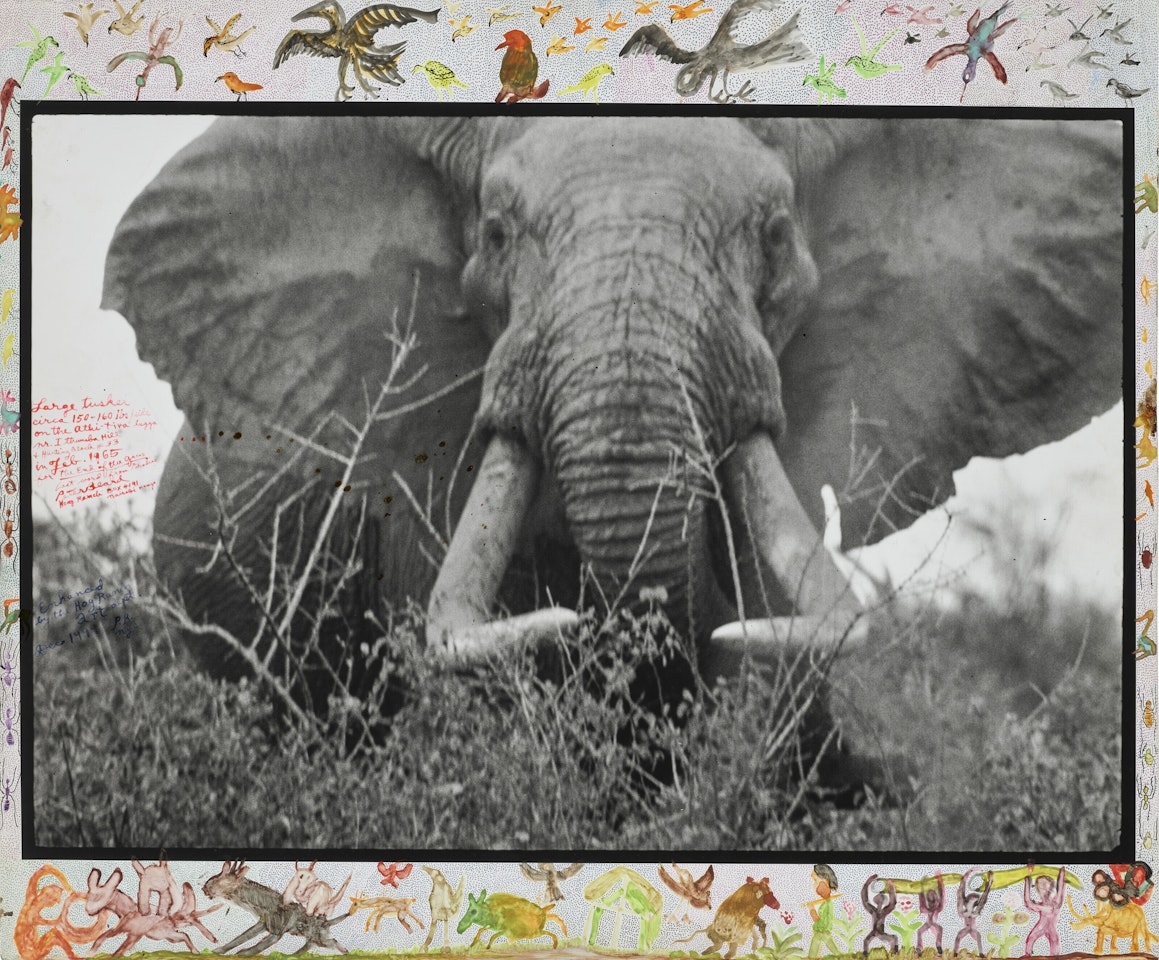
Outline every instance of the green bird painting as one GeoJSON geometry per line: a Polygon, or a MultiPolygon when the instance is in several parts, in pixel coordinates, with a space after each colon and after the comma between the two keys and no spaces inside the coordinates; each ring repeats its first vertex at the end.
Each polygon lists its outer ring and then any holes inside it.
{"type": "Polygon", "coordinates": [[[63,64],[63,51],[58,50],[54,62],[41,69],[40,72],[49,76],[49,83],[42,97],[46,97],[54,86],[65,76],[70,72],[70,68],[63,64]]]}
{"type": "Polygon", "coordinates": [[[15,45],[19,47],[26,47],[32,50],[19,83],[24,83],[31,68],[46,57],[50,46],[60,49],[58,41],[50,35],[41,36],[35,26],[28,24],[34,35],[33,40],[26,40],[15,45]]]}
{"type": "Polygon", "coordinates": [[[559,95],[563,96],[571,93],[582,92],[585,100],[590,91],[594,103],[598,103],[597,88],[603,78],[610,75],[614,76],[613,68],[607,63],[601,63],[590,69],[577,83],[562,90],[559,95]]]}
{"type": "Polygon", "coordinates": [[[871,49],[867,49],[867,42],[855,16],[853,22],[859,38],[861,49],[861,55],[850,57],[846,62],[846,66],[851,66],[863,79],[870,80],[876,79],[890,71],[902,71],[902,65],[898,64],[888,65],[877,62],[874,58],[884,45],[897,33],[900,28],[896,28],[887,35],[871,49]]]}
{"type": "Polygon", "coordinates": [[[446,90],[452,101],[454,87],[469,89],[467,85],[458,79],[451,68],[436,60],[429,60],[422,64],[418,64],[412,69],[412,73],[422,71],[425,75],[431,87],[436,91],[439,101],[443,99],[443,91],[446,90]]]}
{"type": "Polygon", "coordinates": [[[104,96],[103,92],[94,88],[85,77],[73,71],[69,71],[67,78],[73,85],[77,93],[82,100],[87,100],[93,96],[104,96]]]}
{"type": "Polygon", "coordinates": [[[807,75],[804,79],[802,85],[812,85],[818,92],[818,104],[832,101],[834,97],[845,98],[847,94],[845,90],[837,85],[832,78],[838,64],[834,63],[827,68],[823,54],[819,61],[818,73],[814,75],[807,75]]]}

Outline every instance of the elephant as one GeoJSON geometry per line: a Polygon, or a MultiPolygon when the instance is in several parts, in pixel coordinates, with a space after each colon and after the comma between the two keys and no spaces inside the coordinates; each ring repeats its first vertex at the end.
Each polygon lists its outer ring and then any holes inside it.
{"type": "MultiPolygon", "coordinates": [[[[182,598],[190,620],[257,636],[277,613],[253,611],[277,564],[306,556],[344,570],[332,595],[311,586],[310,603],[333,622],[331,664],[359,662],[387,613],[410,601],[425,609],[427,649],[454,662],[473,662],[532,632],[566,627],[577,604],[659,605],[707,665],[727,658],[729,630],[799,615],[847,628],[863,611],[822,543],[822,487],[839,491],[843,544],[875,544],[951,496],[954,472],[975,456],[1003,457],[1066,437],[1122,399],[1122,126],[1115,120],[680,115],[317,116],[221,118],[166,165],[125,212],[109,248],[102,307],[121,313],[137,332],[139,352],[170,385],[187,422],[164,467],[153,517],[158,576],[182,598]]],[[[206,630],[196,647],[215,670],[238,670],[238,651],[206,630]]]]}

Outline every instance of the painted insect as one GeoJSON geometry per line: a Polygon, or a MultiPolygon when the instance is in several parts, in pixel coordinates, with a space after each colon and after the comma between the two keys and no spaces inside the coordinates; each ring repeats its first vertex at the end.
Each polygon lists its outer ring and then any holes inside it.
{"type": "Polygon", "coordinates": [[[4,474],[3,488],[5,493],[9,495],[14,495],[17,491],[17,487],[15,476],[14,455],[12,449],[6,447],[4,450],[4,462],[3,466],[4,474]]]}

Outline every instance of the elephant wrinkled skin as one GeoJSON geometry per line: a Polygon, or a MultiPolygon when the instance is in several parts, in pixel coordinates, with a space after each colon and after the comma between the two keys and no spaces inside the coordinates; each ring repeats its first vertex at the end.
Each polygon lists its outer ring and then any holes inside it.
{"type": "MultiPolygon", "coordinates": [[[[348,611],[339,657],[356,656],[371,613],[413,598],[429,606],[428,642],[453,656],[469,652],[501,604],[517,615],[552,600],[574,604],[583,566],[607,598],[661,597],[673,622],[702,640],[747,605],[746,616],[854,610],[840,574],[818,540],[825,483],[842,493],[844,544],[874,543],[950,496],[953,472],[975,455],[1001,457],[1067,436],[1121,399],[1121,125],[1111,121],[498,116],[224,119],[181,152],[140,195],[121,222],[108,257],[104,306],[121,312],[137,330],[140,352],[172,386],[188,427],[166,464],[155,513],[156,563],[163,579],[182,594],[192,617],[227,624],[246,637],[259,627],[236,568],[212,557],[220,520],[212,492],[273,486],[238,519],[232,551],[241,569],[266,570],[275,506],[298,495],[282,523],[302,523],[304,551],[338,484],[352,488],[340,525],[361,568],[332,609],[348,611]],[[417,345],[397,392],[371,430],[351,472],[318,449],[345,450],[389,372],[391,319],[411,313],[417,345]],[[399,480],[458,525],[437,571],[443,546],[414,510],[399,480]],[[854,483],[850,449],[872,452],[854,483]],[[774,610],[758,609],[759,579],[774,610]]],[[[207,659],[221,669],[230,652],[202,642],[207,659]]]]}

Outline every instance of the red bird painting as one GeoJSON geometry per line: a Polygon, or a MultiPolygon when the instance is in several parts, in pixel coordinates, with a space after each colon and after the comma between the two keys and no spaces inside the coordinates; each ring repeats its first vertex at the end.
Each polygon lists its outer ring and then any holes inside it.
{"type": "Polygon", "coordinates": [[[388,865],[383,862],[378,862],[377,868],[382,876],[381,885],[388,885],[398,889],[398,881],[406,879],[410,875],[414,864],[394,862],[388,865]]]}
{"type": "Polygon", "coordinates": [[[7,111],[14,98],[15,92],[21,85],[15,78],[10,77],[4,83],[2,88],[0,88],[0,127],[4,124],[7,111]]]}
{"type": "Polygon", "coordinates": [[[494,102],[514,103],[524,99],[541,99],[547,94],[550,81],[546,79],[536,87],[538,60],[532,48],[530,37],[521,30],[511,30],[504,34],[504,41],[495,48],[497,50],[506,48],[500,67],[501,89],[494,102]]]}

